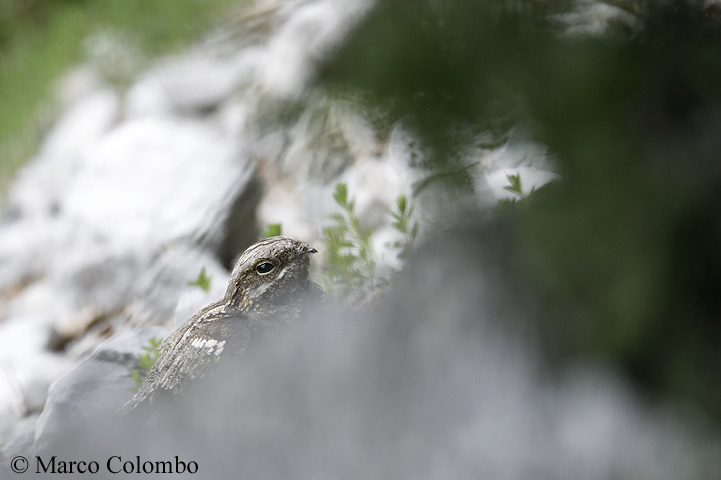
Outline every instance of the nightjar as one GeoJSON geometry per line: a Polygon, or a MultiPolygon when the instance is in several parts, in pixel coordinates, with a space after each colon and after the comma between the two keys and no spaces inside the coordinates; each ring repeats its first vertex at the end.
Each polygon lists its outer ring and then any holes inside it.
{"type": "Polygon", "coordinates": [[[322,305],[325,300],[322,288],[308,279],[309,254],[318,252],[305,243],[286,237],[279,236],[266,239],[249,247],[238,260],[232,272],[228,288],[223,299],[204,308],[171,333],[159,346],[160,356],[150,370],[139,390],[120,410],[126,413],[143,403],[151,403],[177,394],[192,380],[205,376],[217,362],[241,356],[248,344],[268,330],[296,320],[304,310],[322,305]]]}

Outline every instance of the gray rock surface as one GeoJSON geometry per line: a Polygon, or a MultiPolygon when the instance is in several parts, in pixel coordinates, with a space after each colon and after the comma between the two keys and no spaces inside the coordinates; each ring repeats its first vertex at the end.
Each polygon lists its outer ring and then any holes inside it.
{"type": "Polygon", "coordinates": [[[218,59],[199,54],[189,54],[169,61],[145,73],[141,79],[133,85],[128,95],[126,111],[129,117],[164,114],[205,112],[218,106],[231,95],[239,84],[250,75],[247,62],[218,59]]]}
{"type": "Polygon", "coordinates": [[[137,368],[138,357],[145,352],[142,347],[147,346],[150,338],[162,339],[170,332],[161,326],[139,328],[117,335],[99,346],[92,355],[67,374],[54,383],[49,390],[46,404],[37,422],[34,438],[34,449],[36,453],[42,454],[47,445],[62,437],[65,431],[71,430],[78,424],[93,418],[112,416],[132,395],[131,389],[135,386],[132,376],[133,369],[137,368]]]}
{"type": "Polygon", "coordinates": [[[694,431],[661,411],[649,410],[615,372],[597,365],[578,364],[556,377],[548,375],[540,361],[522,309],[512,301],[518,297],[505,285],[502,254],[483,243],[494,237],[490,231],[476,236],[444,239],[423,250],[390,295],[377,308],[361,313],[315,315],[263,344],[242,360],[216,372],[215,376],[149,417],[128,418],[99,427],[91,423],[64,440],[78,441],[78,450],[95,459],[115,455],[151,460],[180,458],[195,461],[206,478],[331,478],[354,479],[380,478],[531,479],[606,480],[610,478],[661,480],[717,478],[721,465],[713,460],[718,444],[700,442],[694,431]],[[458,269],[457,254],[461,250],[469,261],[458,269]],[[117,434],[110,436],[101,433],[109,429],[117,434]]]}

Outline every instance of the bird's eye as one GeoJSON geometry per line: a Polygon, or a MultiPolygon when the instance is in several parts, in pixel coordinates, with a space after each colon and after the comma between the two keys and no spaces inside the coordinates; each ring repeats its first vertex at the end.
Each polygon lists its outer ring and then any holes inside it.
{"type": "Polygon", "coordinates": [[[272,271],[275,267],[276,266],[272,263],[268,262],[263,262],[256,267],[257,272],[260,274],[266,274],[272,271]]]}

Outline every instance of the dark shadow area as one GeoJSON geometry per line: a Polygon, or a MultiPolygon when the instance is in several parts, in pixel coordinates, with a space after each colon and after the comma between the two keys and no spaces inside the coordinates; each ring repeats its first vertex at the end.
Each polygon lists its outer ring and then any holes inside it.
{"type": "Polygon", "coordinates": [[[517,275],[528,282],[530,295],[536,299],[546,354],[553,364],[562,365],[573,359],[592,358],[616,364],[655,397],[696,404],[718,423],[721,403],[721,320],[718,309],[719,249],[721,168],[721,34],[718,13],[699,2],[615,2],[635,13],[643,26],[637,32],[611,27],[605,36],[567,36],[549,14],[571,11],[572,4],[559,2],[551,12],[550,2],[457,2],[384,2],[325,66],[322,81],[337,88],[359,89],[392,112],[391,122],[404,117],[434,153],[426,162],[431,171],[459,171],[451,185],[460,195],[469,188],[457,125],[501,135],[519,121],[532,123],[534,139],[547,145],[559,164],[563,181],[543,189],[530,200],[500,213],[511,232],[517,275]]]}

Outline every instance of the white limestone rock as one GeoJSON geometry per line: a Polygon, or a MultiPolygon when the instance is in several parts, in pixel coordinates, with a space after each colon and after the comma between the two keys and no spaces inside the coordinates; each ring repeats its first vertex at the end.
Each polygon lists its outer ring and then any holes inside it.
{"type": "Polygon", "coordinates": [[[207,112],[219,106],[239,88],[253,82],[255,75],[257,57],[250,52],[243,51],[228,58],[223,58],[208,51],[204,52],[200,50],[162,61],[159,65],[146,72],[129,89],[126,105],[126,114],[128,118],[136,118],[144,116],[166,116],[176,114],[194,114],[207,112]]]}
{"type": "Polygon", "coordinates": [[[101,73],[96,67],[88,63],[86,63],[74,68],[63,76],[57,83],[55,87],[55,94],[60,107],[66,110],[78,102],[86,99],[89,92],[97,91],[108,87],[104,85],[101,73]]]}
{"type": "Polygon", "coordinates": [[[133,289],[136,307],[148,312],[152,312],[159,318],[175,319],[178,314],[178,309],[188,291],[200,293],[199,303],[194,303],[188,307],[192,310],[186,318],[188,318],[207,305],[219,299],[224,295],[229,279],[229,272],[221,265],[216,256],[207,251],[180,244],[165,249],[153,263],[139,277],[135,283],[133,289]],[[209,292],[205,292],[199,287],[190,284],[198,279],[201,270],[205,270],[205,276],[209,278],[210,284],[209,292]]]}
{"type": "Polygon", "coordinates": [[[171,117],[173,114],[173,107],[169,99],[165,93],[163,83],[157,76],[151,75],[143,75],[130,86],[126,95],[125,106],[125,117],[129,120],[145,117],[171,117]]]}
{"type": "Polygon", "coordinates": [[[573,11],[553,16],[556,21],[565,26],[564,34],[570,36],[582,36],[597,37],[606,34],[612,25],[620,25],[631,31],[636,31],[643,27],[641,20],[631,13],[618,6],[603,1],[593,0],[578,0],[573,11]]]}
{"type": "Polygon", "coordinates": [[[220,207],[229,205],[251,176],[251,170],[239,153],[235,142],[218,134],[205,123],[187,120],[161,119],[140,119],[126,123],[85,151],[82,168],[76,173],[73,183],[62,200],[62,208],[65,215],[81,227],[92,229],[98,242],[122,246],[142,247],[147,250],[178,239],[199,240],[213,240],[214,228],[225,219],[227,211],[220,207]]]}
{"type": "Polygon", "coordinates": [[[268,42],[259,73],[259,82],[270,96],[290,101],[297,100],[305,91],[314,74],[315,63],[321,59],[336,45],[341,41],[354,25],[362,19],[374,2],[368,1],[347,0],[343,1],[325,0],[307,2],[292,2],[284,6],[278,16],[287,18],[268,42]]]}
{"type": "Polygon", "coordinates": [[[0,224],[0,290],[14,289],[32,277],[38,275],[43,268],[42,262],[37,261],[40,248],[39,237],[43,238],[39,231],[26,223],[10,222],[0,224]]]}
{"type": "Polygon", "coordinates": [[[19,423],[26,416],[38,413],[43,409],[50,384],[68,371],[75,365],[75,361],[61,354],[51,352],[46,348],[51,337],[53,320],[69,311],[68,305],[49,282],[41,281],[33,284],[22,291],[6,305],[3,313],[5,318],[0,324],[0,445],[10,442],[16,433],[19,423]]]}
{"type": "Polygon", "coordinates": [[[37,156],[20,170],[18,176],[9,189],[8,198],[8,207],[17,214],[42,219],[56,215],[59,201],[73,180],[75,173],[82,163],[82,150],[89,144],[99,139],[116,123],[119,114],[120,104],[119,94],[110,88],[104,88],[89,93],[82,100],[77,100],[55,125],[46,137],[37,156]]]}
{"type": "Polygon", "coordinates": [[[201,56],[191,56],[173,64],[167,66],[156,73],[163,84],[165,93],[175,109],[179,111],[195,111],[213,108],[230,96],[238,82],[238,70],[235,63],[201,56]]]}

